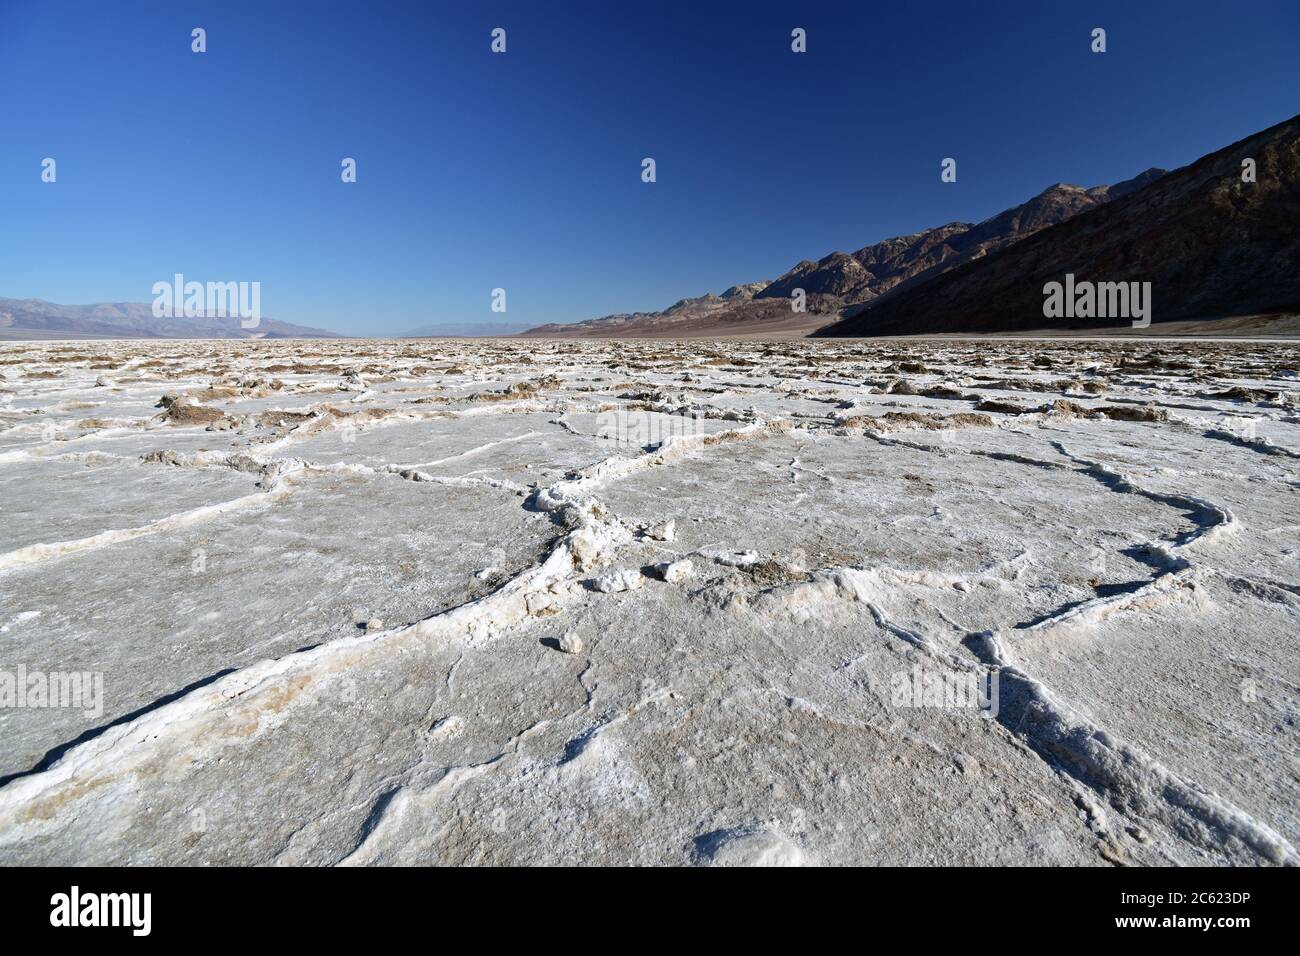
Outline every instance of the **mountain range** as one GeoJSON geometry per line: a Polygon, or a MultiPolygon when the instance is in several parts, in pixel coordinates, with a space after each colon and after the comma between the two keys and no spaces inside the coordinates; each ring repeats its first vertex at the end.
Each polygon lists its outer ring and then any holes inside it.
{"type": "Polygon", "coordinates": [[[984,255],[1088,209],[1133,192],[1163,175],[1165,170],[1153,169],[1120,184],[1089,188],[1057,183],[1026,202],[979,223],[952,222],[907,236],[890,238],[850,253],[835,251],[817,261],[803,260],[775,280],[736,285],[722,293],[682,299],[660,312],[616,314],[570,324],[553,323],[527,330],[524,335],[565,336],[675,335],[707,332],[713,329],[728,332],[783,323],[787,328],[811,331],[827,324],[844,307],[867,301],[984,255]],[[791,313],[790,296],[796,288],[805,290],[807,313],[791,313]]]}
{"type": "MultiPolygon", "coordinates": [[[[595,337],[666,337],[784,334],[851,335],[1021,331],[1071,327],[1093,332],[1108,324],[1095,319],[1052,321],[1043,317],[1043,286],[1069,274],[1098,281],[1151,281],[1156,321],[1282,313],[1300,309],[1300,116],[1277,125],[1171,173],[1155,167],[1121,183],[1086,188],[1060,182],[1019,205],[975,224],[956,222],[875,243],[851,253],[836,251],[816,261],[803,260],[774,281],[734,286],[722,294],[683,299],[661,312],[618,314],[570,324],[549,324],[528,330],[524,335],[595,337]],[[796,288],[806,291],[806,313],[793,313],[790,296],[796,288]],[[1243,182],[1242,160],[1255,159],[1256,182],[1243,182]]],[[[1110,327],[1130,327],[1128,319],[1109,322],[1110,327]]]]}
{"type": "Polygon", "coordinates": [[[262,318],[256,328],[244,329],[239,318],[159,318],[154,316],[152,303],[123,302],[82,305],[61,305],[38,299],[0,298],[0,339],[141,338],[340,338],[338,334],[320,329],[262,318]]]}
{"type": "MultiPolygon", "coordinates": [[[[0,340],[31,339],[122,338],[342,338],[339,334],[316,328],[263,318],[255,328],[245,329],[237,318],[158,318],[153,315],[151,303],[114,302],[85,305],[62,305],[38,299],[0,298],[0,340]]],[[[398,337],[448,337],[507,336],[519,333],[526,324],[505,322],[491,323],[449,320],[437,322],[407,331],[398,337]]]]}
{"type": "Polygon", "coordinates": [[[1127,319],[1044,318],[1044,286],[1072,275],[1075,282],[1150,282],[1154,323],[1255,315],[1268,316],[1300,311],[1300,117],[1296,117],[1215,152],[1099,206],[1085,210],[980,260],[962,263],[905,292],[844,311],[844,319],[816,334],[832,336],[966,332],[1011,332],[1050,329],[1095,330],[1102,327],[1132,325],[1127,319]],[[1245,164],[1253,160],[1253,181],[1246,181],[1245,164]]]}
{"type": "MultiPolygon", "coordinates": [[[[776,279],[734,285],[723,292],[682,299],[658,312],[620,313],[574,323],[553,323],[521,331],[518,323],[441,322],[406,332],[407,337],[493,335],[672,338],[676,337],[853,336],[1070,330],[1090,332],[1131,328],[1130,320],[1044,318],[1044,286],[1054,281],[1150,283],[1154,322],[1170,331],[1300,331],[1300,187],[1300,117],[1293,117],[1171,172],[1153,168],[1121,183],[1086,188],[1059,182],[1025,202],[977,223],[954,222],[797,264],[776,279]],[[804,289],[806,311],[793,311],[791,294],[804,289]],[[1254,179],[1242,171],[1249,160],[1254,179]]],[[[61,305],[37,299],[0,298],[0,339],[57,338],[338,338],[335,332],[263,318],[255,329],[243,329],[238,318],[155,318],[151,304],[125,302],[61,305]]]]}

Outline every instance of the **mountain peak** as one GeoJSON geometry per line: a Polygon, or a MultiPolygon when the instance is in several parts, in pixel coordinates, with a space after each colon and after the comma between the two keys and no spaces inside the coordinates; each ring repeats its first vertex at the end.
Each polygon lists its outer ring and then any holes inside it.
{"type": "Polygon", "coordinates": [[[837,336],[1034,331],[1050,328],[1090,329],[1131,324],[1124,315],[1077,319],[1044,317],[1042,291],[1047,283],[1074,276],[1081,282],[1144,283],[1154,298],[1153,314],[1146,316],[1154,322],[1292,312],[1300,308],[1300,244],[1296,243],[1295,223],[1300,220],[1300,119],[1300,115],[1171,172],[1152,167],[1132,179],[1105,188],[1089,209],[983,258],[965,263],[898,294],[876,300],[817,334],[837,336]],[[1242,181],[1242,157],[1253,157],[1269,175],[1249,184],[1242,181]]]}

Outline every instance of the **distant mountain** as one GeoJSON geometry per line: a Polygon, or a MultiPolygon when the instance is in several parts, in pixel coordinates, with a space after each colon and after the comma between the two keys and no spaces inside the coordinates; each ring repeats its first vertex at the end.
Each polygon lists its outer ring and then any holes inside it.
{"type": "Polygon", "coordinates": [[[617,314],[570,324],[555,323],[526,330],[523,335],[554,336],[655,336],[732,334],[802,329],[808,333],[833,321],[843,308],[868,301],[930,278],[956,266],[988,254],[1071,217],[1137,190],[1164,175],[1165,170],[1151,169],[1123,183],[1086,189],[1070,184],[1056,184],[1026,202],[977,224],[956,222],[870,245],[852,253],[834,252],[816,262],[803,260],[775,281],[735,286],[721,294],[681,300],[661,312],[617,314]],[[807,312],[798,315],[789,308],[794,289],[804,289],[807,312]]]}
{"type": "Polygon", "coordinates": [[[1153,322],[1294,312],[1300,309],[1300,117],[1295,117],[1165,175],[1111,188],[1111,199],[1006,247],[989,250],[937,275],[845,312],[845,319],[816,334],[857,336],[947,332],[1029,331],[1052,328],[1093,329],[1131,325],[1130,319],[1045,319],[1043,286],[1072,274],[1077,282],[1150,282],[1153,322]],[[1243,182],[1243,160],[1254,159],[1257,182],[1243,182]]]}
{"type": "Polygon", "coordinates": [[[522,331],[527,327],[527,323],[517,322],[493,322],[447,321],[433,323],[404,332],[398,337],[480,337],[505,336],[514,335],[522,331]]]}
{"type": "Polygon", "coordinates": [[[764,281],[733,286],[719,295],[709,293],[698,297],[681,299],[662,311],[613,314],[574,323],[553,323],[525,330],[524,335],[552,336],[556,335],[607,336],[626,334],[662,335],[671,336],[674,330],[693,325],[701,319],[726,313],[749,301],[769,284],[764,281]]]}
{"type": "Polygon", "coordinates": [[[0,339],[156,338],[340,338],[338,334],[263,317],[256,328],[244,329],[239,318],[155,318],[151,303],[98,303],[87,305],[61,305],[38,299],[18,299],[0,298],[0,339]]]}

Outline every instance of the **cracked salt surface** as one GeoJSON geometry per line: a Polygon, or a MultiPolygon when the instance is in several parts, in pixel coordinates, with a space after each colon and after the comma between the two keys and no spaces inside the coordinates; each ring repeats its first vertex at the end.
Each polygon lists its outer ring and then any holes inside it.
{"type": "Polygon", "coordinates": [[[730,865],[877,863],[1297,863],[1300,570],[1300,423],[1294,347],[1243,343],[756,343],[269,342],[26,344],[0,350],[0,668],[103,673],[104,710],[0,706],[0,862],[631,863],[730,865]],[[923,671],[998,679],[998,712],[899,699],[900,680],[923,671]]]}

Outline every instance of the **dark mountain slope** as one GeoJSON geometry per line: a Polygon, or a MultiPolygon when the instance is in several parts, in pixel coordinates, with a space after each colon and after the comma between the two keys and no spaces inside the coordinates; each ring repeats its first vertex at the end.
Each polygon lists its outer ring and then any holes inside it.
{"type": "Polygon", "coordinates": [[[1152,282],[1153,322],[1300,310],[1300,117],[1295,117],[1198,160],[1023,239],[845,313],[845,319],[816,333],[820,335],[866,335],[956,332],[1004,332],[1056,328],[1086,329],[1130,324],[1125,320],[1050,319],[1043,317],[1044,285],[1073,273],[1077,280],[1152,282]],[[1255,159],[1258,182],[1242,183],[1242,161],[1255,159]]]}

